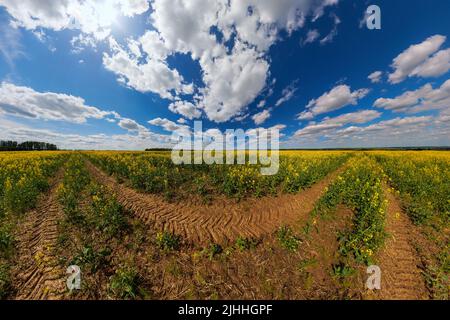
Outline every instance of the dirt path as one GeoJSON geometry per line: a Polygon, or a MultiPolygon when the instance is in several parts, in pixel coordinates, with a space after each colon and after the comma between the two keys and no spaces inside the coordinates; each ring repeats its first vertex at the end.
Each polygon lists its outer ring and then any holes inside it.
{"type": "Polygon", "coordinates": [[[416,237],[421,237],[420,232],[415,228],[402,208],[398,199],[386,185],[385,195],[388,202],[388,206],[386,216],[386,230],[389,235],[387,240],[385,249],[380,253],[379,264],[382,274],[381,291],[369,294],[369,298],[374,297],[378,299],[398,300],[429,299],[429,294],[422,273],[421,259],[413,245],[416,237]]]}
{"type": "Polygon", "coordinates": [[[35,300],[44,299],[48,300],[61,299],[65,291],[65,272],[58,266],[58,262],[53,252],[56,241],[58,236],[57,225],[62,213],[61,209],[58,203],[57,198],[56,190],[63,176],[63,169],[60,169],[57,174],[47,194],[41,196],[36,208],[26,214],[23,220],[19,224],[18,229],[17,241],[18,261],[13,271],[15,299],[22,300],[35,300]]]}
{"type": "Polygon", "coordinates": [[[211,242],[222,244],[234,241],[238,236],[259,238],[272,232],[278,227],[285,224],[291,224],[307,218],[315,203],[340,170],[329,175],[311,187],[296,195],[281,195],[277,197],[267,197],[259,199],[250,199],[237,203],[229,199],[219,199],[210,205],[196,205],[185,203],[168,203],[161,197],[156,195],[140,193],[124,185],[118,184],[114,178],[107,175],[88,161],[87,165],[90,172],[97,181],[112,188],[118,199],[127,209],[135,213],[140,219],[146,223],[154,225],[159,229],[169,230],[180,235],[189,243],[204,244],[211,242]]]}

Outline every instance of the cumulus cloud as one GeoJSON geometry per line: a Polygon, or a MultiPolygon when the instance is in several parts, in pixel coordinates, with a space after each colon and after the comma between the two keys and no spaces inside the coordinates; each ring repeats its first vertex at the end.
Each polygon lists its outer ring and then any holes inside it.
{"type": "Polygon", "coordinates": [[[428,59],[423,63],[417,67],[411,72],[411,76],[428,77],[436,77],[441,75],[447,72],[450,68],[450,48],[445,50],[441,50],[428,59]]]}
{"type": "Polygon", "coordinates": [[[28,118],[48,120],[57,120],[78,123],[84,123],[89,118],[100,119],[112,114],[112,112],[102,111],[95,107],[90,106],[86,104],[83,98],[65,94],[49,92],[38,92],[30,88],[22,86],[17,86],[11,83],[3,82],[0,87],[0,113],[28,118]]]}
{"type": "Polygon", "coordinates": [[[363,110],[352,113],[348,113],[332,118],[326,118],[318,123],[313,123],[299,130],[294,134],[296,137],[307,136],[328,132],[333,129],[340,128],[348,124],[363,124],[378,118],[382,115],[380,112],[373,110],[363,110]]]}
{"type": "Polygon", "coordinates": [[[184,83],[183,77],[179,74],[177,70],[170,69],[165,61],[157,59],[153,59],[149,57],[143,62],[137,57],[133,55],[131,56],[129,52],[119,45],[116,40],[111,37],[109,43],[113,54],[104,53],[103,59],[103,63],[107,69],[112,71],[119,75],[119,81],[141,92],[153,92],[159,94],[162,98],[173,99],[176,94],[191,94],[193,89],[191,85],[184,83]]]}
{"type": "Polygon", "coordinates": [[[189,126],[185,125],[178,124],[165,118],[159,118],[159,117],[152,120],[148,121],[149,124],[163,128],[166,131],[172,132],[176,131],[180,133],[185,133],[189,134],[191,131],[189,126]]]}
{"type": "Polygon", "coordinates": [[[242,115],[247,105],[254,101],[265,87],[269,76],[269,63],[266,56],[267,51],[278,39],[281,30],[291,33],[302,26],[308,16],[316,19],[323,14],[325,7],[337,4],[338,0],[311,0],[307,1],[289,0],[278,1],[264,0],[216,0],[212,1],[194,0],[176,0],[172,1],[154,0],[152,4],[151,20],[153,29],[140,38],[128,40],[127,48],[112,45],[112,55],[105,55],[104,62],[107,68],[117,74],[120,80],[136,90],[154,92],[165,98],[178,100],[170,105],[170,110],[190,118],[200,117],[203,111],[209,119],[216,122],[223,122],[242,115]],[[167,58],[178,53],[187,54],[200,65],[204,87],[195,88],[184,83],[181,75],[167,67],[167,58]],[[141,49],[144,53],[145,63],[140,63],[138,56],[141,49]],[[181,95],[192,95],[192,99],[188,97],[181,97],[181,95]]]}
{"type": "Polygon", "coordinates": [[[348,105],[356,105],[359,99],[361,99],[367,95],[369,91],[368,89],[360,89],[352,92],[350,87],[347,85],[338,85],[328,92],[324,93],[323,95],[316,99],[312,99],[305,108],[305,111],[304,111],[298,115],[298,119],[304,120],[307,119],[311,119],[318,115],[330,112],[344,107],[348,105]]]}
{"type": "Polygon", "coordinates": [[[381,77],[382,79],[383,72],[379,71],[376,71],[372,73],[368,76],[368,79],[373,83],[377,83],[381,82],[381,77]]]}
{"type": "Polygon", "coordinates": [[[263,111],[252,116],[252,119],[256,125],[260,125],[266,121],[271,115],[270,110],[263,110],[263,111]]]}
{"type": "Polygon", "coordinates": [[[294,135],[282,143],[282,148],[305,147],[309,148],[344,147],[370,147],[403,146],[441,146],[450,144],[450,119],[443,110],[440,115],[434,116],[404,117],[398,117],[393,119],[385,120],[368,125],[357,125],[344,121],[348,125],[340,125],[338,121],[323,122],[316,124],[312,124],[300,130],[294,135]]]}
{"type": "Polygon", "coordinates": [[[400,54],[393,60],[392,67],[395,70],[389,76],[389,82],[394,84],[402,82],[408,77],[416,76],[427,77],[433,77],[441,75],[448,71],[450,68],[450,59],[448,50],[441,51],[437,52],[445,41],[446,37],[442,35],[435,35],[428,38],[421,43],[412,45],[400,54]]]}
{"type": "Polygon", "coordinates": [[[379,98],[374,102],[374,106],[380,108],[397,112],[415,113],[428,110],[449,108],[450,104],[450,80],[446,80],[439,88],[433,89],[432,84],[427,84],[414,91],[407,91],[400,95],[394,98],[379,98]]]}
{"type": "Polygon", "coordinates": [[[82,34],[72,37],[73,52],[80,52],[86,46],[95,47],[98,40],[109,39],[110,49],[103,57],[103,66],[117,75],[120,82],[140,92],[153,92],[164,98],[176,101],[169,106],[171,110],[190,118],[199,117],[204,112],[209,119],[218,122],[223,122],[242,115],[247,107],[265,87],[269,76],[269,63],[266,54],[270,47],[278,40],[281,30],[289,34],[302,27],[308,17],[315,21],[322,16],[326,7],[336,5],[339,0],[310,0],[306,1],[290,0],[275,1],[269,0],[215,0],[211,1],[195,0],[153,0],[150,18],[153,27],[137,39],[129,39],[121,45],[111,37],[111,30],[116,20],[123,16],[131,17],[148,11],[150,3],[146,0],[100,0],[96,1],[68,0],[56,2],[48,0],[37,1],[25,0],[19,2],[12,0],[0,0],[0,4],[12,16],[12,25],[39,32],[42,28],[57,31],[68,29],[79,30],[82,34]],[[180,53],[189,55],[200,64],[204,87],[196,88],[191,84],[184,81],[183,77],[176,69],[169,67],[168,57],[180,53]]]}
{"type": "Polygon", "coordinates": [[[118,124],[121,128],[131,131],[138,131],[139,129],[139,124],[135,121],[131,119],[121,119],[118,124]]]}
{"type": "Polygon", "coordinates": [[[29,30],[35,30],[41,28],[51,29],[57,31],[65,29],[77,29],[86,34],[92,35],[97,39],[104,39],[110,34],[113,23],[121,16],[126,16],[130,17],[144,13],[150,8],[147,0],[101,0],[93,1],[71,0],[60,1],[44,0],[37,1],[33,0],[0,0],[0,6],[3,6],[13,19],[12,24],[16,27],[22,27],[29,30]]]}
{"type": "Polygon", "coordinates": [[[175,113],[177,113],[191,120],[197,118],[201,117],[201,111],[193,103],[186,101],[175,101],[169,105],[169,110],[175,113]]]}

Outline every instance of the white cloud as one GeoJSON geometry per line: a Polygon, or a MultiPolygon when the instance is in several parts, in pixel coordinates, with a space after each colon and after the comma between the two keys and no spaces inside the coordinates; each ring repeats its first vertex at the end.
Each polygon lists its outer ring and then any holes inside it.
{"type": "Polygon", "coordinates": [[[381,77],[382,79],[383,72],[379,71],[376,71],[372,73],[368,76],[368,79],[373,83],[377,83],[381,82],[381,77]]]}
{"type": "MultiPolygon", "coordinates": [[[[119,44],[111,37],[111,31],[122,16],[132,17],[146,12],[149,8],[148,0],[99,0],[95,1],[67,0],[56,3],[50,0],[34,1],[0,0],[0,6],[4,6],[12,18],[13,25],[35,31],[47,28],[56,31],[67,29],[78,30],[82,33],[73,37],[74,52],[78,52],[87,46],[94,47],[96,41],[109,39],[110,50],[103,55],[103,66],[117,75],[120,82],[140,92],[153,92],[164,98],[176,101],[169,106],[171,110],[190,118],[200,117],[203,112],[211,121],[222,122],[243,116],[248,105],[254,101],[266,86],[269,75],[269,62],[266,51],[280,38],[280,32],[285,31],[289,34],[302,27],[308,17],[315,21],[324,14],[325,7],[337,5],[338,0],[282,0],[278,1],[266,0],[172,0],[154,0],[151,5],[150,21],[152,25],[141,37],[128,39],[119,44]],[[186,83],[179,71],[169,66],[167,58],[178,53],[187,54],[199,63],[204,87],[194,88],[193,84],[186,83]],[[215,32],[220,33],[222,41],[216,36],[215,32]]],[[[339,19],[333,15],[336,25],[339,19]]]]}
{"type": "Polygon", "coordinates": [[[147,58],[145,62],[140,62],[139,57],[133,56],[121,46],[111,37],[109,42],[112,51],[111,55],[104,53],[103,62],[106,68],[119,75],[119,80],[135,90],[142,92],[153,92],[159,94],[162,98],[173,99],[175,94],[190,94],[194,91],[192,85],[185,84],[183,77],[179,74],[177,70],[170,69],[165,61],[155,59],[147,58]]]}
{"type": "Polygon", "coordinates": [[[326,118],[320,122],[311,124],[299,130],[294,134],[296,137],[313,135],[322,134],[330,131],[331,130],[340,128],[348,124],[363,124],[378,118],[382,115],[380,112],[373,110],[362,110],[353,113],[349,113],[345,114],[332,118],[326,118]]]}
{"type": "Polygon", "coordinates": [[[320,123],[316,125],[311,125],[297,132],[298,134],[291,137],[280,145],[284,148],[302,147],[306,148],[367,147],[420,146],[445,146],[450,144],[450,117],[442,112],[439,116],[401,117],[382,121],[372,124],[364,126],[341,126],[337,123],[329,122],[320,123]]]}
{"type": "Polygon", "coordinates": [[[0,117],[0,127],[3,139],[18,141],[20,142],[30,140],[44,141],[56,144],[59,148],[66,149],[112,150],[142,150],[146,148],[157,147],[163,147],[167,148],[171,146],[169,135],[162,135],[151,133],[150,132],[146,135],[116,134],[118,135],[94,134],[90,135],[70,134],[44,129],[39,129],[31,128],[15,122],[2,120],[0,117]]]}
{"type": "Polygon", "coordinates": [[[269,110],[263,110],[263,111],[252,116],[252,119],[256,125],[260,125],[265,122],[269,117],[270,119],[271,114],[269,110]]]}
{"type": "Polygon", "coordinates": [[[295,93],[298,89],[296,86],[297,81],[295,81],[292,83],[282,91],[282,97],[276,102],[275,106],[278,107],[284,103],[288,101],[293,97],[295,93]]]}
{"type": "Polygon", "coordinates": [[[225,55],[221,57],[201,63],[203,71],[203,80],[207,87],[201,90],[202,95],[198,102],[198,106],[203,109],[209,119],[218,122],[224,122],[229,120],[234,116],[239,115],[247,105],[251,103],[265,86],[269,65],[255,49],[247,47],[239,43],[235,45],[232,55],[225,55]]]}
{"type": "Polygon", "coordinates": [[[324,45],[328,43],[331,43],[337,35],[338,33],[338,26],[341,22],[340,18],[336,15],[335,14],[331,14],[331,18],[332,17],[334,21],[334,25],[332,30],[323,38],[319,41],[321,45],[324,45]]]}
{"type": "Polygon", "coordinates": [[[430,77],[437,77],[446,73],[450,68],[450,49],[445,50],[441,50],[436,53],[431,57],[423,63],[417,67],[411,72],[411,76],[430,77]]]}
{"type": "Polygon", "coordinates": [[[21,35],[19,30],[15,29],[5,22],[0,22],[0,55],[4,58],[6,62],[10,67],[14,67],[14,61],[19,58],[25,56],[20,39],[21,39],[21,35]]]}
{"type": "Polygon", "coordinates": [[[120,127],[129,131],[138,131],[139,129],[139,124],[135,121],[134,120],[125,118],[126,119],[121,119],[118,124],[120,127]]]}
{"type": "Polygon", "coordinates": [[[402,112],[415,113],[428,110],[450,108],[450,80],[446,80],[439,88],[433,89],[432,84],[427,84],[416,90],[412,91],[408,91],[394,98],[379,98],[374,102],[374,106],[380,108],[397,112],[402,112]]]}
{"type": "Polygon", "coordinates": [[[394,68],[394,72],[389,75],[389,81],[394,84],[399,83],[406,79],[407,77],[416,76],[422,76],[424,77],[440,75],[448,71],[448,53],[441,53],[437,56],[429,57],[441,48],[447,37],[440,35],[435,35],[428,38],[421,43],[412,45],[396,57],[393,61],[392,67],[394,68]]]}
{"type": "Polygon", "coordinates": [[[96,39],[92,36],[90,35],[86,35],[82,33],[78,35],[73,37],[70,42],[72,46],[72,52],[75,53],[79,53],[85,50],[86,46],[91,48],[96,49],[97,45],[96,39]]]}
{"type": "Polygon", "coordinates": [[[176,124],[176,123],[165,118],[156,118],[147,122],[152,125],[161,127],[165,130],[170,132],[177,131],[181,131],[190,132],[190,130],[189,126],[185,125],[176,124]]]}
{"type": "Polygon", "coordinates": [[[193,103],[186,101],[175,101],[169,105],[169,110],[173,112],[181,115],[191,120],[197,118],[201,117],[201,112],[193,103]]]}
{"type": "Polygon", "coordinates": [[[41,28],[51,29],[57,31],[65,29],[77,29],[86,34],[92,35],[97,39],[104,39],[110,34],[112,26],[120,16],[126,16],[130,17],[144,13],[150,8],[147,0],[101,0],[93,1],[71,0],[60,1],[46,0],[23,0],[19,1],[13,0],[0,0],[0,6],[4,6],[13,19],[13,26],[18,27],[22,27],[29,30],[35,30],[41,28]]]}
{"type": "Polygon", "coordinates": [[[65,94],[49,92],[38,92],[29,87],[17,86],[11,83],[3,82],[0,87],[0,113],[22,117],[36,119],[66,121],[76,123],[84,123],[89,118],[101,119],[112,113],[110,112],[102,111],[95,107],[87,106],[83,98],[65,94]]]}
{"type": "Polygon", "coordinates": [[[344,107],[348,105],[356,105],[359,99],[361,99],[366,96],[369,91],[368,89],[360,89],[352,92],[348,85],[338,85],[328,92],[324,93],[323,95],[316,99],[312,99],[305,108],[305,111],[299,114],[298,118],[302,120],[311,119],[318,115],[330,112],[344,107]]]}
{"type": "Polygon", "coordinates": [[[304,46],[305,45],[309,43],[312,43],[320,37],[320,34],[318,30],[316,29],[312,29],[314,30],[309,30],[306,36],[306,39],[302,42],[304,46]]]}
{"type": "Polygon", "coordinates": [[[247,105],[251,103],[265,87],[269,76],[269,63],[265,54],[272,44],[278,40],[280,31],[285,30],[289,33],[303,26],[305,19],[309,16],[317,18],[322,15],[325,7],[337,4],[338,0],[310,0],[306,1],[290,0],[275,1],[267,0],[217,0],[213,1],[193,0],[175,0],[171,1],[155,0],[152,4],[151,22],[154,28],[139,39],[130,41],[135,49],[136,40],[147,54],[146,63],[139,63],[134,57],[137,50],[126,50],[114,45],[112,55],[105,55],[104,63],[108,69],[119,75],[119,79],[136,90],[154,92],[165,98],[174,98],[185,101],[169,105],[172,111],[185,115],[186,108],[190,118],[199,117],[202,110],[209,119],[218,122],[223,122],[242,115],[247,105]],[[199,62],[202,72],[202,79],[205,86],[201,88],[194,88],[183,83],[183,78],[174,70],[168,69],[166,61],[167,57],[176,53],[189,54],[192,59],[199,62]],[[195,92],[195,98],[187,100],[179,94],[191,94],[195,92]],[[231,39],[234,47],[230,50],[223,42],[231,39]],[[219,43],[212,29],[221,34],[223,41],[219,43]]]}

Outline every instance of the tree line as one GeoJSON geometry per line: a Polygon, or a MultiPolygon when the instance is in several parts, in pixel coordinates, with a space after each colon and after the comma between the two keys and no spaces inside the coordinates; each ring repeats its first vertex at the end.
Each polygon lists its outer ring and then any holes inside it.
{"type": "Polygon", "coordinates": [[[20,143],[16,141],[6,141],[0,140],[0,151],[35,151],[54,150],[58,150],[57,146],[54,144],[43,142],[31,141],[27,141],[20,143]]]}

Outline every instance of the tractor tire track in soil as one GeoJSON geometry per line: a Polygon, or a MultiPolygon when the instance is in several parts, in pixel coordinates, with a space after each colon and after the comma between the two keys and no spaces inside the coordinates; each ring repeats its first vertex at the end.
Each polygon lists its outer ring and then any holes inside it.
{"type": "Polygon", "coordinates": [[[384,250],[380,254],[378,261],[381,269],[381,290],[378,292],[369,293],[368,298],[395,300],[419,300],[429,299],[429,295],[422,272],[423,268],[421,258],[417,252],[413,244],[416,240],[422,236],[412,223],[407,215],[402,208],[398,198],[392,192],[386,185],[385,188],[385,196],[388,201],[388,205],[386,215],[386,223],[385,228],[388,236],[384,250]]]}
{"type": "Polygon", "coordinates": [[[215,200],[211,205],[198,205],[186,203],[169,203],[157,195],[141,193],[116,181],[113,177],[107,175],[88,161],[87,166],[91,174],[99,183],[111,187],[119,202],[135,214],[144,222],[152,225],[159,229],[168,230],[182,236],[185,241],[192,244],[207,244],[211,242],[219,244],[226,244],[232,242],[239,237],[247,237],[260,238],[273,232],[276,228],[286,224],[293,224],[306,219],[314,207],[315,203],[322,195],[325,189],[333,180],[342,169],[337,170],[309,188],[295,195],[285,194],[275,197],[268,197],[257,199],[250,199],[237,203],[232,200],[223,198],[215,200]]]}
{"type": "Polygon", "coordinates": [[[54,254],[54,250],[58,235],[58,222],[62,216],[62,211],[58,203],[56,190],[63,177],[63,169],[61,168],[57,173],[52,183],[50,190],[44,195],[42,195],[35,209],[26,213],[23,220],[19,223],[17,239],[18,262],[13,271],[13,275],[15,279],[14,284],[15,299],[20,300],[53,300],[62,299],[65,291],[65,272],[58,264],[57,258],[54,254]]]}

